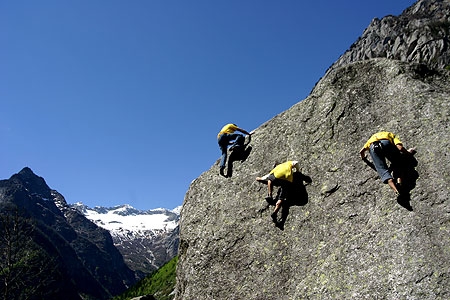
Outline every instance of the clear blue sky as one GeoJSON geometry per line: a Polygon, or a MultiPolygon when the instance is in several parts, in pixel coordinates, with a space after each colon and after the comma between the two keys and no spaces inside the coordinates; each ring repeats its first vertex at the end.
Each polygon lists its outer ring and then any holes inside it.
{"type": "Polygon", "coordinates": [[[173,208],[181,204],[191,181],[210,168],[220,156],[216,140],[217,133],[224,124],[232,122],[250,131],[305,98],[330,65],[355,42],[373,18],[399,14],[416,1],[409,0],[351,0],[347,1],[255,0],[132,0],[78,0],[74,1],[24,0],[0,2],[0,179],[7,179],[27,165],[52,188],[64,195],[68,203],[82,202],[91,207],[129,204],[139,209],[173,208]]]}

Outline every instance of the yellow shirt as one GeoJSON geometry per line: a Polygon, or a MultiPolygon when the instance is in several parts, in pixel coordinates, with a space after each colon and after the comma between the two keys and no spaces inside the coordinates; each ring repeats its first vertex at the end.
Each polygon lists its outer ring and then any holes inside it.
{"type": "Polygon", "coordinates": [[[220,135],[225,133],[227,134],[231,134],[235,132],[238,128],[238,126],[234,124],[230,124],[232,123],[225,125],[221,130],[218,135],[218,139],[220,136],[220,135]]]}
{"type": "Polygon", "coordinates": [[[402,143],[393,133],[389,132],[378,132],[370,137],[370,138],[365,144],[363,148],[365,149],[369,149],[370,146],[373,142],[383,140],[389,140],[390,142],[391,143],[395,145],[399,144],[403,144],[402,143]]]}
{"type": "Polygon", "coordinates": [[[287,162],[277,165],[269,174],[273,174],[275,178],[280,179],[286,180],[290,182],[293,182],[293,167],[297,167],[298,169],[298,162],[296,161],[287,161],[287,162]]]}

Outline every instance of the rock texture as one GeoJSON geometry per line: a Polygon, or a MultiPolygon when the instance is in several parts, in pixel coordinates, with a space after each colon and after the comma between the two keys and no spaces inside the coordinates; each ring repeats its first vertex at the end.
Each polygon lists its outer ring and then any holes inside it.
{"type": "Polygon", "coordinates": [[[450,67],[450,41],[449,37],[450,27],[450,1],[446,0],[419,0],[412,6],[404,11],[400,16],[388,16],[381,19],[375,18],[357,41],[352,45],[348,51],[341,56],[333,66],[335,68],[352,62],[382,57],[392,59],[411,62],[424,63],[433,68],[441,69],[446,67],[450,67]]]}
{"type": "Polygon", "coordinates": [[[181,215],[179,261],[177,272],[177,299],[450,299],[450,159],[448,151],[450,125],[450,82],[448,72],[423,73],[423,66],[383,59],[352,64],[332,72],[319,83],[309,97],[258,128],[252,138],[252,151],[245,163],[235,162],[232,178],[219,177],[217,164],[194,181],[186,195],[181,215]],[[371,134],[379,130],[388,130],[398,134],[407,147],[416,146],[419,177],[411,194],[412,212],[398,204],[394,193],[378,179],[377,174],[359,158],[358,151],[371,134]],[[273,225],[265,203],[266,186],[255,181],[255,177],[267,173],[274,162],[295,159],[301,161],[302,173],[311,177],[312,183],[305,187],[306,193],[297,205],[290,207],[283,230],[273,225]]]}
{"type": "MultiPolygon", "coordinates": [[[[257,128],[252,136],[250,156],[245,160],[234,162],[232,178],[219,177],[218,162],[193,182],[186,195],[181,213],[179,260],[177,267],[176,299],[433,299],[450,299],[450,158],[448,153],[450,140],[450,72],[434,65],[428,65],[383,58],[378,58],[333,66],[317,84],[307,98],[257,128]],[[416,164],[408,164],[406,170],[410,192],[398,200],[389,187],[380,181],[375,171],[359,158],[359,149],[373,133],[382,130],[395,132],[407,147],[417,147],[416,164]],[[286,161],[291,159],[300,160],[302,174],[312,179],[297,183],[297,192],[284,209],[283,224],[276,227],[269,216],[273,208],[264,199],[267,187],[254,179],[270,171],[275,161],[286,161]]],[[[409,11],[426,4],[431,8],[445,1],[418,1],[409,11]]]]}

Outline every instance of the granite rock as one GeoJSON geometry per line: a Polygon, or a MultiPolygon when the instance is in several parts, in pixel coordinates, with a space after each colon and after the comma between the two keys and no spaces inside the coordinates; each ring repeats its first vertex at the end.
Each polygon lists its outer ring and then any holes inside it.
{"type": "Polygon", "coordinates": [[[179,260],[177,271],[176,299],[450,299],[450,162],[449,153],[450,89],[449,72],[432,70],[424,65],[384,59],[371,59],[332,70],[317,84],[310,96],[257,128],[252,136],[250,156],[244,161],[234,161],[232,178],[219,177],[218,161],[192,183],[186,195],[181,213],[179,260]],[[410,191],[406,200],[399,201],[391,189],[380,181],[375,171],[360,159],[359,150],[373,132],[387,130],[396,133],[407,147],[417,147],[416,164],[409,165],[410,191]],[[264,199],[267,187],[255,181],[256,177],[268,173],[275,161],[300,160],[302,174],[309,177],[313,182],[303,181],[297,188],[302,190],[285,210],[284,226],[275,226],[270,217],[272,209],[264,199]]]}

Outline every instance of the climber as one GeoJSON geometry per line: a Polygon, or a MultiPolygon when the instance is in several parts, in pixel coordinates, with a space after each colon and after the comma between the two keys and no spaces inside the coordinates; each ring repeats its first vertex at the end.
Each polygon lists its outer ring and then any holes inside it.
{"type": "Polygon", "coordinates": [[[398,195],[400,194],[399,189],[402,180],[399,176],[396,183],[387,165],[386,160],[387,159],[393,164],[398,163],[400,158],[400,154],[413,155],[417,152],[414,148],[407,150],[403,147],[403,143],[399,140],[397,136],[391,132],[382,132],[379,132],[371,136],[360,151],[360,155],[363,160],[367,162],[367,159],[365,153],[368,149],[372,159],[373,163],[377,172],[383,183],[387,183],[394,192],[398,195]]]}
{"type": "Polygon", "coordinates": [[[298,161],[287,161],[280,164],[275,162],[274,168],[266,175],[262,177],[257,177],[256,181],[263,183],[267,183],[268,187],[268,194],[266,198],[268,202],[273,200],[273,186],[275,185],[280,186],[281,191],[279,191],[278,200],[275,205],[275,209],[271,215],[273,221],[277,224],[277,214],[280,209],[282,205],[283,201],[285,201],[290,189],[293,182],[294,176],[294,167],[296,172],[300,172],[298,161]]]}
{"type": "Polygon", "coordinates": [[[220,167],[220,175],[225,176],[224,171],[227,158],[227,150],[229,145],[231,145],[230,150],[232,152],[235,147],[244,146],[245,137],[240,134],[234,132],[238,131],[250,136],[250,133],[234,124],[226,124],[220,131],[217,137],[219,146],[221,150],[222,154],[219,167],[220,167]]]}

